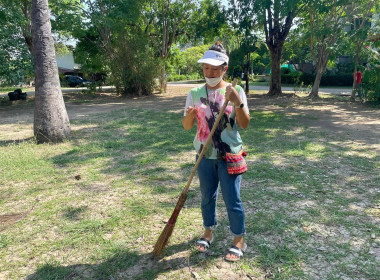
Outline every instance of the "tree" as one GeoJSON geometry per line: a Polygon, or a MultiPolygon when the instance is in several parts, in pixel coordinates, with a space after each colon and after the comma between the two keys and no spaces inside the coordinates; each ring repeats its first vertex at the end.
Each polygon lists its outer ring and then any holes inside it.
{"type": "Polygon", "coordinates": [[[265,34],[265,40],[271,56],[271,80],[268,95],[281,95],[281,71],[280,71],[283,46],[292,25],[294,19],[298,13],[303,7],[304,0],[230,0],[231,6],[235,8],[235,16],[241,20],[247,21],[247,18],[255,21],[258,26],[262,28],[265,34]]]}
{"type": "MultiPolygon", "coordinates": [[[[11,84],[16,84],[22,81],[25,82],[27,78],[31,78],[33,66],[32,60],[33,46],[31,20],[31,0],[0,0],[0,44],[4,46],[4,52],[0,52],[0,58],[2,62],[0,68],[0,77],[4,80],[11,84]]],[[[78,28],[81,14],[77,7],[79,0],[68,0],[64,1],[58,0],[51,0],[50,6],[53,17],[53,29],[55,34],[68,37],[74,29],[78,28]]]]}
{"type": "Polygon", "coordinates": [[[305,22],[308,24],[309,31],[308,36],[310,47],[310,52],[312,55],[316,68],[316,75],[312,89],[309,95],[309,98],[317,98],[320,82],[323,74],[325,73],[329,57],[339,50],[339,45],[342,45],[344,36],[343,28],[347,22],[347,0],[334,0],[324,1],[316,0],[310,2],[307,9],[305,22]]]}
{"type": "Polygon", "coordinates": [[[204,52],[205,52],[209,49],[210,45],[201,45],[199,46],[191,47],[183,51],[181,54],[182,59],[184,60],[182,72],[184,74],[197,74],[201,77],[203,77],[203,72],[202,68],[197,61],[203,56],[204,52]]]}
{"type": "Polygon", "coordinates": [[[288,38],[284,45],[283,55],[283,59],[294,66],[295,69],[302,72],[313,73],[315,70],[313,66],[313,58],[310,52],[310,46],[307,35],[308,28],[299,24],[297,28],[292,29],[289,33],[288,38]]]}
{"type": "Polygon", "coordinates": [[[33,67],[31,55],[23,37],[17,24],[19,19],[12,14],[12,10],[1,6],[0,3],[0,79],[2,84],[15,85],[21,82],[27,82],[33,74],[33,67]]]}
{"type": "MultiPolygon", "coordinates": [[[[348,6],[352,13],[350,21],[351,21],[352,30],[350,33],[349,40],[351,44],[354,51],[354,75],[355,77],[357,72],[360,56],[362,51],[365,43],[368,43],[371,27],[371,20],[370,18],[375,11],[375,6],[378,2],[374,0],[363,0],[361,1],[353,2],[348,6]]],[[[356,79],[353,79],[353,86],[351,95],[350,100],[355,102],[355,97],[356,79]]]]}
{"type": "Polygon", "coordinates": [[[60,86],[57,63],[55,57],[54,41],[51,34],[50,14],[47,0],[32,0],[31,11],[33,46],[34,67],[35,77],[35,100],[34,123],[34,134],[38,143],[51,142],[55,143],[62,141],[68,137],[70,133],[70,125],[63,98],[60,86]]]}
{"type": "Polygon", "coordinates": [[[212,45],[218,40],[222,42],[225,47],[226,45],[226,38],[231,32],[231,28],[228,22],[227,12],[224,7],[220,5],[220,1],[214,0],[204,0],[199,3],[198,8],[193,12],[189,20],[190,24],[186,34],[186,41],[190,41],[195,45],[203,44],[212,45]]]}
{"type": "Polygon", "coordinates": [[[171,46],[180,38],[178,37],[185,35],[188,28],[190,26],[188,20],[192,12],[195,8],[194,1],[186,0],[159,0],[157,1],[152,1],[150,7],[150,13],[146,13],[148,17],[149,34],[151,39],[152,45],[157,52],[161,62],[161,66],[160,85],[161,91],[165,92],[167,84],[166,78],[165,63],[167,58],[170,53],[171,46]]]}
{"type": "Polygon", "coordinates": [[[258,49],[259,45],[257,38],[253,37],[243,37],[240,41],[240,47],[231,52],[230,57],[231,63],[230,61],[230,66],[231,70],[229,72],[234,75],[236,71],[236,65],[242,73],[246,82],[245,87],[245,91],[248,95],[249,91],[249,73],[251,66],[252,59],[254,52],[258,49]]]}
{"type": "Polygon", "coordinates": [[[109,81],[116,86],[117,94],[147,95],[152,93],[155,79],[159,71],[158,68],[157,54],[152,47],[149,35],[150,26],[151,28],[149,13],[149,1],[142,1],[106,0],[102,1],[96,0],[87,0],[85,3],[88,8],[84,11],[88,20],[84,20],[82,29],[73,34],[79,39],[76,50],[75,55],[78,62],[82,64],[84,68],[90,71],[107,73],[109,81]]]}

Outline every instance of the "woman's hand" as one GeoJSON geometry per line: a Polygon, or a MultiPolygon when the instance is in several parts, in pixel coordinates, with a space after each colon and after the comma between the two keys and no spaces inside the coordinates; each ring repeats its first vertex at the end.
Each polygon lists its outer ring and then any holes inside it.
{"type": "Polygon", "coordinates": [[[192,116],[190,117],[195,118],[199,110],[200,109],[196,108],[189,106],[186,111],[186,116],[192,116]]]}
{"type": "Polygon", "coordinates": [[[238,93],[235,88],[232,87],[232,85],[228,85],[226,89],[226,93],[225,96],[226,100],[233,102],[234,104],[235,105],[236,118],[237,122],[241,128],[245,129],[247,128],[250,121],[250,119],[249,115],[245,109],[243,108],[236,107],[237,106],[239,106],[242,102],[242,101],[238,93]]]}
{"type": "Polygon", "coordinates": [[[232,87],[232,85],[228,85],[226,88],[226,95],[225,93],[226,100],[233,102],[235,105],[236,106],[241,104],[242,102],[242,101],[238,93],[235,88],[232,87]]]}
{"type": "Polygon", "coordinates": [[[195,118],[199,110],[198,108],[194,108],[190,106],[186,109],[186,115],[187,116],[183,117],[182,123],[184,128],[187,130],[191,129],[193,127],[195,120],[195,118]]]}

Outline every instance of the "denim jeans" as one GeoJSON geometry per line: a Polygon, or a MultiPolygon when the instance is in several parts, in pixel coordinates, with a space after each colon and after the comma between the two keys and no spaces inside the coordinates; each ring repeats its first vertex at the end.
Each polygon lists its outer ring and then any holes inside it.
{"type": "Polygon", "coordinates": [[[202,158],[198,167],[197,171],[200,183],[200,187],[202,196],[201,207],[204,225],[206,229],[214,230],[217,226],[216,209],[216,204],[218,193],[218,188],[219,182],[221,188],[222,194],[227,210],[231,231],[234,236],[241,236],[245,234],[245,220],[244,209],[240,197],[240,184],[242,175],[228,175],[226,162],[222,160],[210,159],[202,158]]]}

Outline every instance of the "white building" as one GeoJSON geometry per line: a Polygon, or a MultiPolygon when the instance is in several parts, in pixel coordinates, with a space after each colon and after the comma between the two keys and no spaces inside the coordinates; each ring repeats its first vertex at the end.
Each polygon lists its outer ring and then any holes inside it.
{"type": "Polygon", "coordinates": [[[59,72],[59,73],[64,74],[71,74],[78,73],[79,70],[81,66],[80,64],[76,64],[74,60],[73,52],[71,50],[70,52],[62,55],[58,54],[56,54],[56,59],[59,72]]]}

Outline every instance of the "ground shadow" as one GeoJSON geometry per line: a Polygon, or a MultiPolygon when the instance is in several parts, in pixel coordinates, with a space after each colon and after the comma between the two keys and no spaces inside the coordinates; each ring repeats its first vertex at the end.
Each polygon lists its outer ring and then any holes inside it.
{"type": "MultiPolygon", "coordinates": [[[[118,247],[112,257],[101,263],[97,264],[78,264],[67,266],[62,266],[48,263],[39,268],[36,272],[26,278],[28,280],[59,279],[142,279],[140,280],[155,279],[161,273],[181,269],[187,269],[191,270],[191,267],[195,267],[201,264],[198,258],[190,258],[186,256],[171,258],[169,256],[188,249],[190,243],[194,245],[195,239],[185,243],[168,246],[163,254],[158,257],[153,257],[152,253],[143,254],[118,247]]],[[[210,261],[216,257],[208,255],[206,260],[210,261]]]]}
{"type": "Polygon", "coordinates": [[[32,141],[35,141],[35,138],[33,137],[29,137],[27,138],[15,140],[7,140],[1,141],[0,139],[0,148],[1,146],[5,147],[3,146],[14,145],[18,145],[32,141]]]}

